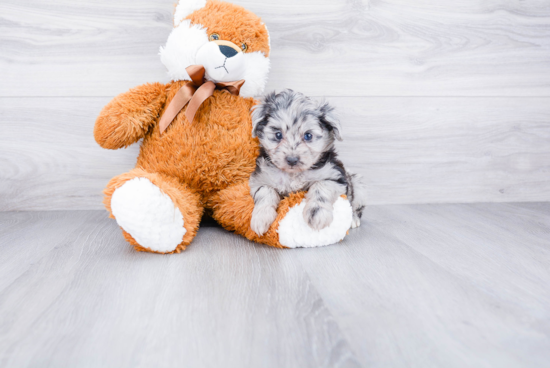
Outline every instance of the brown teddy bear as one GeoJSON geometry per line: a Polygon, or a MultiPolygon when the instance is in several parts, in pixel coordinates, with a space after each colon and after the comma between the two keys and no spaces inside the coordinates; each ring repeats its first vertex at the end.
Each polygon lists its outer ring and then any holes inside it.
{"type": "Polygon", "coordinates": [[[334,204],[334,222],[319,232],[308,227],[302,217],[304,193],[296,193],[281,201],[277,218],[267,233],[260,237],[249,228],[254,203],[249,191],[248,180],[255,167],[255,160],[259,152],[257,139],[252,138],[251,110],[255,103],[254,97],[263,93],[269,69],[270,40],[268,30],[259,17],[239,6],[215,0],[181,0],[175,9],[174,26],[165,46],[160,48],[160,56],[173,82],[166,84],[156,83],[146,84],[119,95],[103,108],[95,124],[94,135],[100,147],[119,150],[143,139],[136,166],[133,170],[113,178],[106,187],[104,205],[123,230],[124,237],[139,251],[162,253],[180,253],[195,238],[205,208],[223,227],[255,241],[278,247],[296,247],[328,245],[344,239],[351,222],[351,208],[347,200],[341,199],[334,204]]]}

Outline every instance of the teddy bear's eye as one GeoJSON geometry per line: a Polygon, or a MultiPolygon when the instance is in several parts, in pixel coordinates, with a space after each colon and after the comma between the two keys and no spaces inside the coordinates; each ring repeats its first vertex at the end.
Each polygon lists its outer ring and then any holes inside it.
{"type": "Polygon", "coordinates": [[[219,34],[215,33],[213,33],[209,36],[209,40],[211,41],[215,41],[220,39],[220,38],[219,34]]]}
{"type": "Polygon", "coordinates": [[[248,48],[247,44],[243,43],[241,46],[242,51],[245,52],[246,52],[248,48]]]}

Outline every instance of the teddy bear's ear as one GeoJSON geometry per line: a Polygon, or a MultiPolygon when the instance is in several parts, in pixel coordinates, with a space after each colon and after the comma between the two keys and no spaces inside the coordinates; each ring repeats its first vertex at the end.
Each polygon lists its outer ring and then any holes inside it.
{"type": "Polygon", "coordinates": [[[174,16],[174,26],[178,26],[186,17],[195,11],[202,8],[206,5],[206,0],[180,0],[176,8],[174,16]]]}

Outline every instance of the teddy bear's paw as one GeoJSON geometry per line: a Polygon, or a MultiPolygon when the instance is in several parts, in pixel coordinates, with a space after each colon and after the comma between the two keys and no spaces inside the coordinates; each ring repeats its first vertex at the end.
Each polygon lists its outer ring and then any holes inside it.
{"type": "Polygon", "coordinates": [[[300,204],[291,207],[285,217],[280,221],[278,229],[279,239],[280,244],[288,248],[325,246],[339,242],[346,236],[352,222],[353,210],[348,200],[341,197],[333,204],[333,220],[328,226],[320,230],[315,230],[309,226],[303,215],[306,204],[305,198],[300,204]]]}
{"type": "Polygon", "coordinates": [[[174,204],[169,196],[165,194],[147,178],[137,177],[126,182],[113,193],[111,201],[111,210],[120,227],[129,234],[143,247],[158,252],[173,252],[180,243],[186,232],[182,213],[174,204]]]}

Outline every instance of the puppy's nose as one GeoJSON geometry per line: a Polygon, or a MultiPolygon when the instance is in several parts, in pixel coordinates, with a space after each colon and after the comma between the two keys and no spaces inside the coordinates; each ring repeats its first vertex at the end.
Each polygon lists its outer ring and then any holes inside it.
{"type": "Polygon", "coordinates": [[[291,166],[295,166],[299,161],[299,158],[297,157],[286,157],[286,159],[287,163],[291,166]]]}
{"type": "Polygon", "coordinates": [[[231,47],[223,45],[219,45],[220,52],[225,56],[228,58],[230,58],[238,54],[238,51],[231,47]]]}

